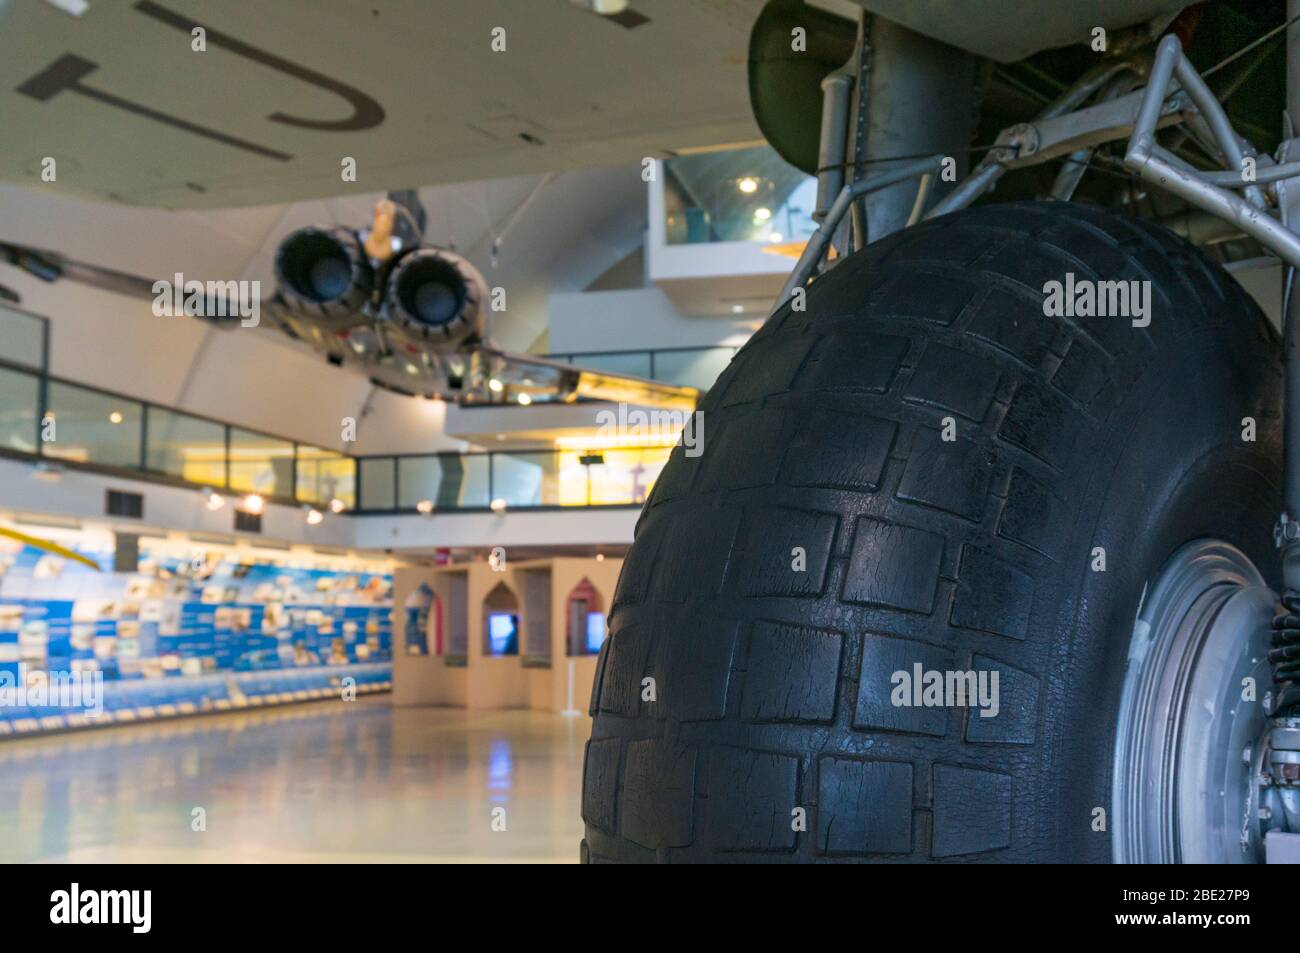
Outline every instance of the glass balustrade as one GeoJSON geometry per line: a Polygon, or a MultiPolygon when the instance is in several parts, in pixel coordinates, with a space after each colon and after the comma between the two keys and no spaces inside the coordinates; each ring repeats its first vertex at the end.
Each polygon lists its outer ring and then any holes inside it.
{"type": "MultiPolygon", "coordinates": [[[[32,459],[49,458],[65,465],[93,467],[146,480],[159,480],[229,493],[255,493],[268,500],[352,513],[437,513],[492,510],[638,506],[643,502],[673,448],[666,446],[604,446],[595,435],[590,445],[571,437],[564,447],[550,449],[355,456],[283,438],[57,378],[45,374],[49,324],[42,318],[0,305],[0,455],[32,459]]],[[[724,346],[554,356],[597,369],[707,388],[737,350],[724,346]]]]}

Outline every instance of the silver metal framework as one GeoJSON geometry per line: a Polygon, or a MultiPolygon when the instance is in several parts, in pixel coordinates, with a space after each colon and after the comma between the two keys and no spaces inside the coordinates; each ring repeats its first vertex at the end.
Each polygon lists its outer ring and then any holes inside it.
{"type": "MultiPolygon", "coordinates": [[[[1236,135],[1218,101],[1183,54],[1178,38],[1171,35],[1162,39],[1123,162],[1145,180],[1233,224],[1271,250],[1292,266],[1300,265],[1300,238],[1268,211],[1269,201],[1253,170],[1261,164],[1272,165],[1272,159],[1258,156],[1255,149],[1236,135]],[[1229,168],[1212,180],[1155,143],[1155,130],[1171,81],[1176,78],[1209,128],[1229,168]],[[1239,195],[1217,183],[1231,184],[1245,194],[1239,195]]],[[[1273,181],[1285,177],[1279,174],[1267,181],[1273,181]]]]}
{"type": "MultiPolygon", "coordinates": [[[[824,172],[819,178],[819,227],[782,290],[777,306],[815,275],[837,228],[860,196],[917,176],[924,177],[907,224],[933,219],[968,206],[991,189],[1006,172],[1069,155],[1080,168],[1064,170],[1052,192],[1057,198],[1071,195],[1093,148],[1101,143],[1129,139],[1123,163],[1145,181],[1174,194],[1229,225],[1229,232],[1249,234],[1291,266],[1300,266],[1300,237],[1284,222],[1286,181],[1300,175],[1300,158],[1277,162],[1235,133],[1221,105],[1182,52],[1178,38],[1170,34],[1159,42],[1153,61],[1134,54],[1093,68],[1032,120],[1005,129],[977,167],[945,197],[926,210],[931,178],[938,170],[933,156],[845,186],[844,173],[833,157],[843,154],[849,137],[847,103],[853,78],[850,68],[831,74],[823,84],[825,95],[821,151],[824,172]],[[1226,168],[1219,171],[1199,171],[1156,143],[1156,129],[1175,123],[1185,123],[1189,135],[1219,155],[1226,168]],[[1149,71],[1145,88],[1123,93],[1149,71]],[[846,187],[854,190],[841,205],[846,187]],[[837,189],[836,201],[823,207],[837,189]]],[[[1292,187],[1300,193],[1300,177],[1292,187]]]]}
{"type": "Polygon", "coordinates": [[[907,163],[894,169],[864,178],[855,183],[842,187],[819,227],[810,238],[795,266],[782,288],[777,300],[778,306],[788,300],[797,288],[803,287],[811,277],[827,251],[835,231],[857,198],[880,189],[920,176],[932,175],[938,171],[943,161],[943,156],[932,156],[927,158],[907,163]]]}

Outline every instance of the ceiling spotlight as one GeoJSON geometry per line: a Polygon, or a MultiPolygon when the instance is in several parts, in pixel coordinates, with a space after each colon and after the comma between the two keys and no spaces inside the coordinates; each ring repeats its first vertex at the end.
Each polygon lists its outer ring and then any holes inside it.
{"type": "Polygon", "coordinates": [[[426,515],[432,514],[434,510],[434,503],[430,500],[424,499],[417,502],[416,507],[417,512],[426,515]]]}
{"type": "Polygon", "coordinates": [[[306,514],[305,519],[308,525],[317,525],[323,521],[323,514],[318,510],[313,507],[305,507],[306,514]]]}
{"type": "Polygon", "coordinates": [[[758,182],[755,178],[746,176],[737,181],[737,186],[740,192],[747,194],[752,194],[758,190],[758,182]]]}
{"type": "Polygon", "coordinates": [[[505,388],[501,380],[495,378],[491,378],[488,383],[489,389],[495,393],[500,393],[505,388]]]}
{"type": "Polygon", "coordinates": [[[597,553],[595,557],[596,561],[601,562],[605,561],[605,555],[602,553],[597,553]]]}
{"type": "Polygon", "coordinates": [[[744,306],[740,304],[734,304],[731,309],[733,313],[739,314],[744,313],[744,306]]]}
{"type": "Polygon", "coordinates": [[[520,393],[517,398],[518,402],[521,406],[529,406],[532,402],[532,397],[526,393],[520,393]]]}
{"type": "Polygon", "coordinates": [[[603,16],[612,16],[623,13],[629,7],[629,0],[576,0],[578,5],[585,6],[592,11],[603,16]]]}
{"type": "Polygon", "coordinates": [[[225,504],[225,498],[221,495],[210,488],[205,487],[201,492],[204,499],[206,509],[210,511],[215,511],[221,509],[225,504]]]}
{"type": "Polygon", "coordinates": [[[262,513],[264,508],[264,500],[259,494],[249,494],[242,500],[242,508],[244,512],[253,515],[258,515],[262,513]]]}
{"type": "Polygon", "coordinates": [[[770,209],[763,207],[758,207],[753,214],[753,218],[756,223],[764,222],[770,219],[772,214],[770,209]]]}
{"type": "Polygon", "coordinates": [[[768,237],[769,242],[776,243],[783,241],[783,234],[775,232],[771,232],[768,237]]]}
{"type": "Polygon", "coordinates": [[[346,508],[344,501],[336,497],[330,500],[329,507],[331,511],[336,514],[342,513],[346,508]]]}
{"type": "Polygon", "coordinates": [[[492,512],[497,513],[504,513],[507,509],[508,504],[504,498],[495,498],[490,502],[489,507],[492,512]]]}
{"type": "Polygon", "coordinates": [[[117,411],[112,411],[108,417],[109,421],[113,424],[121,424],[124,418],[121,412],[117,411]]]}

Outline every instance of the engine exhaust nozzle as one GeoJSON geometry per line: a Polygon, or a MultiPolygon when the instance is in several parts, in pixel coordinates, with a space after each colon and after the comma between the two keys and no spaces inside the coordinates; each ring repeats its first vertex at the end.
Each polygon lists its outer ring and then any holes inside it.
{"type": "Polygon", "coordinates": [[[484,306],[487,290],[483,277],[466,259],[451,252],[422,245],[402,256],[387,275],[383,301],[384,313],[408,334],[428,340],[457,342],[483,335],[485,322],[484,306]]]}
{"type": "Polygon", "coordinates": [[[321,314],[327,317],[345,317],[361,311],[370,298],[374,284],[374,274],[356,235],[349,230],[341,228],[326,229],[310,227],[291,233],[281,244],[276,254],[275,269],[281,292],[290,306],[305,312],[321,314]]]}

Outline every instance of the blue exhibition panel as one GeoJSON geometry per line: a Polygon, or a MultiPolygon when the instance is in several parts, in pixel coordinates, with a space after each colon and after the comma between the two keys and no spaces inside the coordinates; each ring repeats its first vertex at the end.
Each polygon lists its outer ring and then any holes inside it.
{"type": "Polygon", "coordinates": [[[0,536],[0,735],[80,726],[91,722],[84,714],[89,693],[114,722],[341,696],[345,686],[362,693],[391,687],[391,576],[362,560],[324,564],[302,556],[272,558],[141,540],[139,566],[131,573],[112,572],[111,538],[64,536],[58,542],[95,562],[100,570],[0,536]]]}

